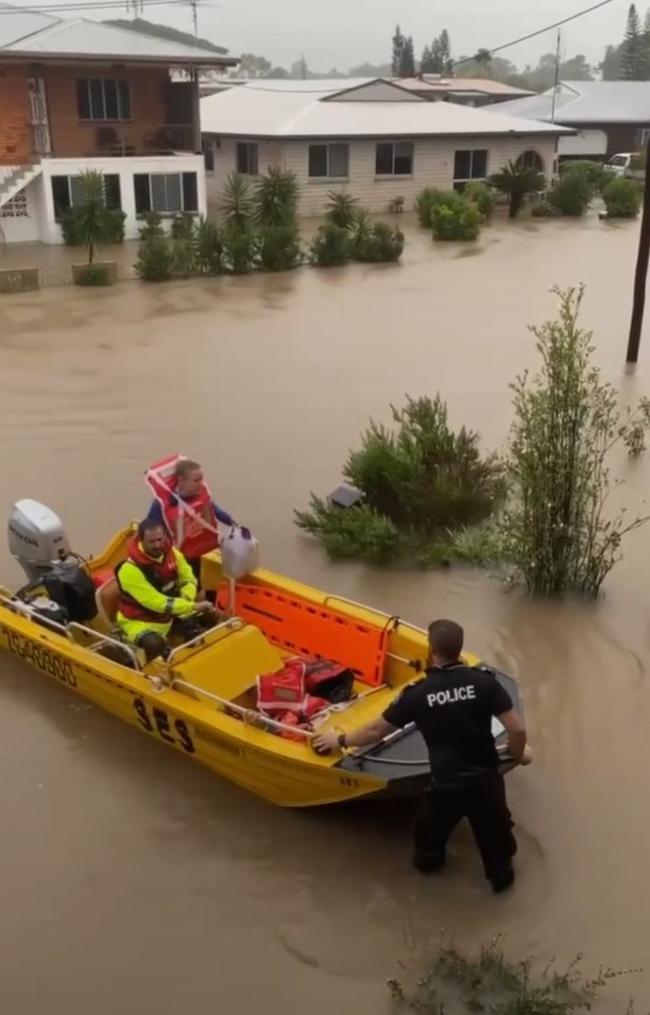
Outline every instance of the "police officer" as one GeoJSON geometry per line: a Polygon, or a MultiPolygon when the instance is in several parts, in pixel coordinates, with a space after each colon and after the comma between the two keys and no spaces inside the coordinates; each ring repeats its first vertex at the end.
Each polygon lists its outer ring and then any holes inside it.
{"type": "Polygon", "coordinates": [[[439,870],[445,862],[447,841],[453,829],[464,816],[469,820],[483,862],[485,873],[495,892],[502,892],[515,881],[512,860],[517,847],[512,830],[513,824],[506,800],[505,787],[491,728],[493,715],[497,717],[508,732],[510,754],[516,762],[526,761],[526,731],[508,693],[493,674],[466,666],[460,660],[464,635],[462,627],[450,620],[436,620],[429,626],[430,664],[423,679],[407,687],[377,720],[345,735],[330,731],[314,738],[313,747],[321,753],[340,747],[361,747],[376,743],[396,729],[414,723],[422,734],[429,751],[432,781],[423,798],[415,832],[414,864],[421,873],[428,874],[439,870]]]}

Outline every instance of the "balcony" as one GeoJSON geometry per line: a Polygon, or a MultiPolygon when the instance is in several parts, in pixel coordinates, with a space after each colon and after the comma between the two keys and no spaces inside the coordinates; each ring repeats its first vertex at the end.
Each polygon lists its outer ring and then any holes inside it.
{"type": "Polygon", "coordinates": [[[141,124],[133,122],[97,123],[74,120],[67,122],[56,121],[49,130],[45,125],[32,125],[32,149],[35,157],[80,158],[93,158],[173,155],[177,153],[201,153],[200,133],[196,136],[193,124],[141,124]]]}

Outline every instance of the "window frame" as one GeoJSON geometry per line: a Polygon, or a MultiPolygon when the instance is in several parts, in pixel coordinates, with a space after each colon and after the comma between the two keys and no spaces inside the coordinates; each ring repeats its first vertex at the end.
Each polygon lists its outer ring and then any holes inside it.
{"type": "MultiPolygon", "coordinates": [[[[53,203],[54,219],[57,224],[61,223],[63,215],[74,206],[74,190],[73,181],[78,180],[78,174],[62,174],[53,174],[50,178],[50,187],[53,203]],[[67,204],[62,207],[57,205],[54,190],[54,180],[58,182],[65,180],[67,187],[67,204]]],[[[122,210],[121,189],[121,182],[119,173],[103,174],[104,194],[105,206],[107,210],[122,210]],[[111,188],[116,187],[117,203],[113,201],[106,203],[107,183],[111,188]]]]}
{"type": "Polygon", "coordinates": [[[349,181],[350,175],[350,147],[348,142],[340,141],[338,142],[316,142],[308,144],[307,149],[307,174],[309,182],[313,183],[334,181],[339,182],[349,181]],[[346,171],[345,175],[332,175],[332,149],[335,148],[345,150],[345,155],[346,171]],[[312,149],[323,149],[325,152],[325,174],[317,173],[312,174],[311,169],[311,155],[312,149]]]}
{"type": "Polygon", "coordinates": [[[133,121],[131,88],[130,81],[118,78],[94,77],[77,77],[76,83],[77,117],[80,123],[108,123],[129,122],[133,121]],[[111,93],[110,100],[111,107],[115,109],[117,115],[108,117],[107,84],[111,93]],[[99,103],[101,107],[102,116],[94,115],[93,106],[99,103]],[[100,87],[100,94],[97,90],[98,82],[100,87]],[[83,115],[86,109],[88,115],[83,115]]]}
{"type": "Polygon", "coordinates": [[[485,182],[489,176],[489,165],[490,149],[480,148],[454,149],[454,165],[452,181],[454,190],[462,191],[468,183],[475,182],[485,182]],[[470,156],[469,173],[467,176],[456,176],[456,162],[459,155],[466,154],[470,156]],[[485,171],[483,175],[478,174],[474,174],[474,162],[476,154],[485,155],[485,171]]]}
{"type": "MultiPolygon", "coordinates": [[[[179,214],[199,214],[198,177],[197,172],[159,172],[133,173],[134,201],[136,209],[136,218],[141,218],[152,212],[158,214],[162,217],[172,217],[179,214]],[[180,197],[180,208],[168,210],[162,210],[154,207],[154,199],[152,181],[154,177],[161,177],[165,179],[172,177],[177,178],[180,197]],[[138,209],[138,198],[136,179],[141,181],[144,177],[147,181],[148,207],[143,209],[138,209]],[[187,200],[188,192],[193,189],[195,197],[193,202],[187,200]],[[188,207],[188,203],[193,203],[197,206],[193,208],[188,207]]],[[[167,199],[167,186],[165,182],[165,196],[167,199]]]]}
{"type": "Polygon", "coordinates": [[[408,178],[414,176],[415,164],[415,146],[414,141],[382,141],[375,144],[375,179],[379,180],[408,178]],[[384,155],[387,148],[391,148],[391,168],[390,172],[379,172],[380,149],[384,149],[384,155]],[[396,166],[397,160],[406,158],[410,158],[410,169],[406,172],[396,172],[396,166]],[[409,155],[397,154],[397,148],[409,148],[409,155]]]}
{"type": "Polygon", "coordinates": [[[259,177],[259,145],[257,141],[238,141],[236,144],[235,158],[236,166],[236,171],[241,175],[259,177]],[[254,155],[253,162],[254,160],[255,171],[251,173],[251,155],[254,155]],[[244,163],[246,168],[241,168],[244,163]]]}

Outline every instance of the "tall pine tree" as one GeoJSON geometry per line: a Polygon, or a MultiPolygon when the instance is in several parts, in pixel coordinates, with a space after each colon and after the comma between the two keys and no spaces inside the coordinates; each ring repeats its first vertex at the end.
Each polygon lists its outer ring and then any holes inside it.
{"type": "Polygon", "coordinates": [[[402,51],[402,55],[401,66],[399,76],[403,78],[414,77],[416,73],[414,53],[414,45],[412,36],[409,36],[405,41],[402,51]]]}
{"type": "Polygon", "coordinates": [[[621,51],[621,62],[620,75],[623,80],[645,80],[645,55],[644,36],[641,30],[636,6],[633,2],[629,8],[626,32],[621,51]]]}
{"type": "Polygon", "coordinates": [[[401,72],[404,48],[406,44],[406,39],[402,34],[398,23],[395,28],[395,32],[392,39],[392,54],[391,65],[392,75],[395,77],[403,76],[401,72]]]}

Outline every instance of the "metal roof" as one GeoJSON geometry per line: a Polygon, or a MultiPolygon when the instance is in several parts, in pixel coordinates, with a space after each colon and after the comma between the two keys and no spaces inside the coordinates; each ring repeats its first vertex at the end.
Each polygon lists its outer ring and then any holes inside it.
{"type": "Polygon", "coordinates": [[[515,117],[451,103],[405,100],[369,101],[375,79],[357,81],[277,81],[257,80],[201,99],[201,128],[204,133],[246,137],[274,137],[290,139],[321,137],[404,137],[446,135],[562,134],[564,130],[556,125],[538,123],[534,125],[515,117]],[[368,87],[368,100],[363,97],[364,85],[368,87]],[[351,88],[356,89],[356,95],[350,96],[351,88]]]}
{"type": "MultiPolygon", "coordinates": [[[[556,98],[556,121],[569,126],[591,123],[641,123],[650,122],[650,82],[638,81],[598,81],[594,82],[580,81],[561,81],[556,98]]],[[[506,103],[500,104],[497,109],[512,115],[540,121],[550,121],[552,116],[553,88],[543,94],[506,103]]]]}
{"type": "Polygon", "coordinates": [[[94,59],[111,58],[133,61],[151,61],[203,66],[228,66],[236,64],[237,60],[200,48],[82,18],[68,19],[24,11],[6,4],[0,4],[0,59],[22,56],[33,59],[57,58],[61,59],[73,57],[94,59]]]}
{"type": "Polygon", "coordinates": [[[511,86],[504,83],[489,79],[471,78],[446,78],[425,74],[421,77],[394,79],[395,83],[407,89],[435,93],[460,93],[469,92],[496,96],[509,95],[513,97],[520,96],[527,96],[534,94],[529,91],[511,86]]]}

